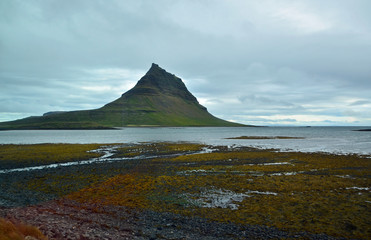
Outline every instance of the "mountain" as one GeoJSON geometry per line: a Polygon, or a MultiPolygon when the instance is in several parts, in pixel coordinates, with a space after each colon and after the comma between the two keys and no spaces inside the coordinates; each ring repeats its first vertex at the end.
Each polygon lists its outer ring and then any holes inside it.
{"type": "Polygon", "coordinates": [[[42,116],[34,117],[30,117],[13,121],[0,123],[0,129],[100,129],[120,127],[139,126],[242,126],[247,126],[241,124],[229,122],[215,117],[209,113],[205,107],[199,104],[195,96],[190,93],[181,79],[159,67],[157,64],[152,64],[151,68],[137,83],[135,87],[125,93],[118,99],[105,105],[99,109],[65,112],[61,111],[55,112],[48,112],[42,116]]]}

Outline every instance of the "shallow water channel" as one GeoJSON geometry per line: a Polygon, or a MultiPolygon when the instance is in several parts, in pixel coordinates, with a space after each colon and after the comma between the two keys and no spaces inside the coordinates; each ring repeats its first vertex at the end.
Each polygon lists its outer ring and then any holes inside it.
{"type": "Polygon", "coordinates": [[[111,157],[115,154],[115,151],[123,145],[117,145],[113,146],[102,146],[101,148],[90,151],[93,152],[102,153],[103,155],[99,157],[90,159],[89,160],[70,162],[60,163],[56,163],[45,165],[36,166],[20,168],[8,169],[0,170],[0,174],[5,174],[7,173],[29,171],[55,168],[72,166],[77,165],[83,165],[95,163],[115,161],[125,161],[141,159],[150,159],[162,157],[174,157],[182,155],[187,155],[204,153],[208,153],[213,151],[212,149],[205,147],[202,150],[188,153],[181,153],[162,155],[141,155],[133,157],[125,157],[115,158],[111,157]]]}

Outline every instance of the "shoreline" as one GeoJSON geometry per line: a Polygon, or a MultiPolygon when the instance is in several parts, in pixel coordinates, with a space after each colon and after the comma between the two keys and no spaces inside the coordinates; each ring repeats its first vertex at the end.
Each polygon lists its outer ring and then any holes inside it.
{"type": "Polygon", "coordinates": [[[366,132],[356,131],[351,131],[359,128],[349,127],[303,128],[297,127],[293,128],[287,127],[240,128],[233,127],[223,128],[190,128],[186,127],[180,128],[146,128],[133,127],[120,130],[95,131],[79,130],[39,130],[9,131],[1,132],[1,144],[27,144],[50,143],[97,143],[101,144],[118,143],[136,143],[144,141],[149,141],[153,142],[162,141],[183,141],[203,143],[209,145],[229,145],[250,146],[269,149],[275,148],[281,151],[322,152],[341,154],[359,154],[363,155],[367,154],[371,155],[371,151],[369,147],[370,136],[366,132]],[[234,139],[242,136],[251,136],[255,139],[234,139]],[[278,139],[277,136],[285,137],[285,139],[278,139]]]}

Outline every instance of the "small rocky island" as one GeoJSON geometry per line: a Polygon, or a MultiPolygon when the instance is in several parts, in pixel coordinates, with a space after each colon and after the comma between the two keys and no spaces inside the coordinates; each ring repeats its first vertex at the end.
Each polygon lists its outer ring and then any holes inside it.
{"type": "Polygon", "coordinates": [[[360,129],[358,130],[352,130],[355,131],[371,131],[371,129],[360,129]]]}

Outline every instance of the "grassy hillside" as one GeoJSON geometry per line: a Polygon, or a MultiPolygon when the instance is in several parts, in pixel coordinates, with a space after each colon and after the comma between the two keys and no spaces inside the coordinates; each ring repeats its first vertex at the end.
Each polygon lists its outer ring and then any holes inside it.
{"type": "Polygon", "coordinates": [[[243,125],[225,121],[215,117],[209,113],[199,105],[193,102],[187,102],[173,96],[163,95],[154,96],[136,95],[126,99],[120,99],[99,109],[93,110],[67,112],[58,114],[39,117],[31,117],[10,122],[0,123],[0,129],[101,129],[117,127],[134,126],[243,126],[243,125]]]}
{"type": "Polygon", "coordinates": [[[245,126],[245,125],[229,122],[215,117],[208,112],[206,108],[199,104],[197,100],[187,89],[182,80],[174,75],[167,72],[154,63],[147,74],[140,79],[135,87],[125,93],[118,99],[98,109],[92,110],[53,113],[38,117],[31,117],[14,121],[0,123],[0,129],[101,129],[130,126],[236,126],[245,126]]]}

